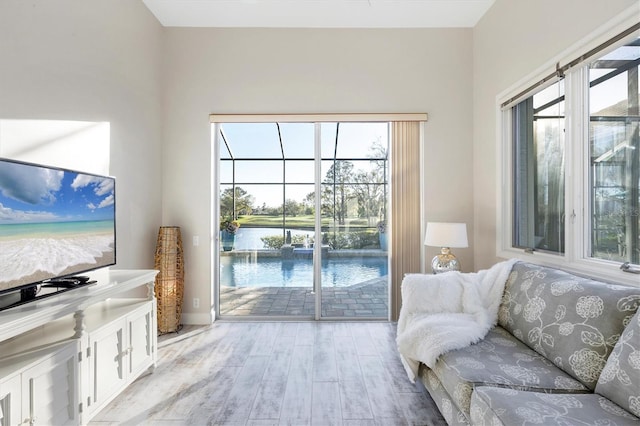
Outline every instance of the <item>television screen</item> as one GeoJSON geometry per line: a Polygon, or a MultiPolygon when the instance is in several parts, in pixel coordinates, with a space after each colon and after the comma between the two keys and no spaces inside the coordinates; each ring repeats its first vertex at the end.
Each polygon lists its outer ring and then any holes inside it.
{"type": "Polygon", "coordinates": [[[46,281],[116,264],[115,223],[115,178],[4,159],[0,158],[0,294],[46,281]]]}

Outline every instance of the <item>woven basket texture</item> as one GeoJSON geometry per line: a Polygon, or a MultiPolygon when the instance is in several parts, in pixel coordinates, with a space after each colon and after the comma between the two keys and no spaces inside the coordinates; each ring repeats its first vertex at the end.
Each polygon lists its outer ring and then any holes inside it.
{"type": "Polygon", "coordinates": [[[161,334],[178,331],[180,325],[184,290],[184,259],[180,227],[163,227],[159,228],[155,256],[155,269],[159,270],[155,283],[155,293],[157,301],[157,318],[158,330],[161,334]]]}

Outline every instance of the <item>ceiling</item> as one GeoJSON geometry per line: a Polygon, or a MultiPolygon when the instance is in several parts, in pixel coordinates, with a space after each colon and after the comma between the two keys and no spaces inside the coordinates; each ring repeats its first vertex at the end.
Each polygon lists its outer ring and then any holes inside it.
{"type": "Polygon", "coordinates": [[[496,0],[143,0],[144,3],[164,27],[245,27],[294,28],[448,28],[473,27],[496,0]]]}

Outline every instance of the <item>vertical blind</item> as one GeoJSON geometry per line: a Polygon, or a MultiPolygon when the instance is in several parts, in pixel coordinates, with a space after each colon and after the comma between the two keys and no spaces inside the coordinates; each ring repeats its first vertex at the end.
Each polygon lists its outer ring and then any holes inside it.
{"type": "Polygon", "coordinates": [[[391,245],[391,320],[397,321],[402,303],[401,296],[401,282],[406,273],[420,273],[421,261],[421,256],[420,179],[420,122],[414,121],[391,122],[391,225],[392,238],[391,245]]]}

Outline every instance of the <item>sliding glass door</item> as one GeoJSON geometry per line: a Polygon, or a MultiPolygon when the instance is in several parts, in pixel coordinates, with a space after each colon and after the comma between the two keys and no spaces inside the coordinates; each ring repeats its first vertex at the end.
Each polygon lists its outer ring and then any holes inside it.
{"type": "Polygon", "coordinates": [[[216,289],[219,316],[242,318],[388,318],[387,238],[389,231],[386,223],[388,175],[388,123],[224,123],[214,126],[214,148],[218,154],[219,186],[217,204],[219,229],[219,242],[214,249],[219,273],[216,289]]]}
{"type": "Polygon", "coordinates": [[[320,200],[324,248],[321,287],[322,296],[321,316],[331,318],[388,318],[388,229],[386,219],[387,204],[388,148],[388,123],[321,123],[321,163],[320,200]]]}

